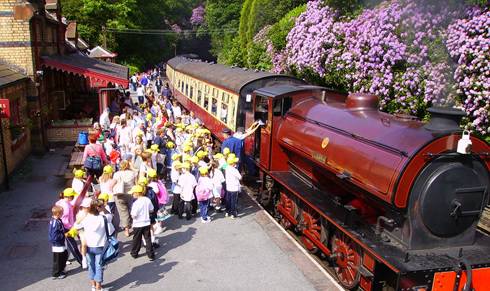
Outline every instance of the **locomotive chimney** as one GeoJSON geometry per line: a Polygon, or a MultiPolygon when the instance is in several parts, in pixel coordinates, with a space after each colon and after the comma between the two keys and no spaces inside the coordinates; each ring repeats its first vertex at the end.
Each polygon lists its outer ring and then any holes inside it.
{"type": "Polygon", "coordinates": [[[455,108],[445,107],[432,107],[427,110],[431,113],[431,118],[429,123],[425,125],[426,129],[437,134],[443,134],[457,131],[461,131],[460,126],[461,119],[467,114],[463,110],[455,108]]]}

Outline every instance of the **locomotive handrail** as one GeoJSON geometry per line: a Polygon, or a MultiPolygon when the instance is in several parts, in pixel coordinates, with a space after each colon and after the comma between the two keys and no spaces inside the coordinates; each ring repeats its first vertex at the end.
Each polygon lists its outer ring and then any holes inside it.
{"type": "Polygon", "coordinates": [[[342,135],[347,136],[364,143],[381,148],[385,150],[389,151],[402,156],[407,157],[409,156],[407,152],[398,149],[388,145],[362,137],[344,130],[324,123],[304,117],[290,111],[287,115],[291,115],[291,116],[304,121],[309,122],[336,132],[342,135]]]}

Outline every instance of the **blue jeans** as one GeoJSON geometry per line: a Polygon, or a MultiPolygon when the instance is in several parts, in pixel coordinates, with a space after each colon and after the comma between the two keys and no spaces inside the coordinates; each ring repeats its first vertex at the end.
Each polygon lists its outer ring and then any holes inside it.
{"type": "Polygon", "coordinates": [[[89,279],[101,283],[103,282],[103,271],[102,267],[100,263],[101,260],[104,247],[87,247],[87,256],[86,254],[87,260],[89,276],[89,279]]]}
{"type": "Polygon", "coordinates": [[[145,100],[144,96],[137,96],[139,104],[140,105],[144,104],[144,98],[145,100]]]}
{"type": "Polygon", "coordinates": [[[237,191],[235,192],[227,191],[227,208],[226,210],[229,215],[237,216],[237,208],[238,196],[239,192],[237,191]]]}
{"type": "Polygon", "coordinates": [[[202,219],[205,220],[207,220],[207,216],[209,204],[209,200],[204,200],[206,201],[199,201],[200,214],[202,219]]]}

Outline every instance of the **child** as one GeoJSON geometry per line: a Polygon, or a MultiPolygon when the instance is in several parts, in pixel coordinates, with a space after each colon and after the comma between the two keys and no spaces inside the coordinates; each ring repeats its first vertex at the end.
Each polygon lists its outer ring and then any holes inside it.
{"type": "MultiPolygon", "coordinates": [[[[75,195],[77,194],[73,188],[66,188],[63,192],[61,199],[56,202],[56,205],[61,207],[63,210],[61,217],[60,217],[64,227],[67,230],[71,229],[75,222],[75,216],[74,209],[75,205],[79,205],[79,203],[83,197],[80,195],[78,195],[77,199],[74,199],[75,195]]],[[[70,252],[74,257],[81,266],[82,264],[82,255],[81,255],[76,242],[73,237],[67,236],[66,239],[67,245],[70,252]]]]}
{"type": "Polygon", "coordinates": [[[66,273],[64,271],[68,257],[68,253],[66,249],[65,242],[65,230],[62,222],[61,217],[63,213],[63,208],[57,205],[52,207],[52,218],[49,224],[49,240],[52,246],[53,258],[53,268],[52,275],[53,279],[63,279],[66,277],[66,273]]]}
{"type": "Polygon", "coordinates": [[[213,185],[213,193],[215,209],[218,211],[222,210],[221,209],[221,199],[224,195],[223,194],[223,185],[225,181],[225,179],[222,170],[220,169],[217,161],[212,161],[211,164],[211,177],[213,185]]]}
{"type": "Polygon", "coordinates": [[[211,221],[211,218],[207,215],[208,211],[209,204],[209,200],[212,196],[213,184],[212,180],[209,178],[208,171],[209,171],[207,167],[199,167],[200,176],[196,189],[196,196],[199,203],[200,212],[201,216],[201,223],[207,223],[211,221]]]}
{"type": "Polygon", "coordinates": [[[174,155],[175,159],[172,164],[171,175],[172,189],[173,197],[172,204],[171,213],[175,214],[179,214],[180,204],[180,200],[181,188],[178,184],[178,180],[181,174],[181,162],[176,158],[178,157],[174,155]]]}
{"type": "Polygon", "coordinates": [[[84,187],[85,182],[83,178],[85,174],[85,173],[83,170],[79,169],[74,171],[74,178],[72,182],[71,188],[73,188],[77,194],[77,195],[81,194],[82,191],[84,187]]]}
{"type": "Polygon", "coordinates": [[[151,224],[150,215],[154,210],[153,206],[150,200],[144,194],[144,189],[140,185],[136,185],[128,192],[136,199],[133,204],[131,211],[131,216],[133,219],[133,229],[134,231],[132,243],[132,248],[130,253],[133,258],[137,258],[139,251],[141,247],[142,237],[144,237],[145,241],[146,249],[146,253],[150,261],[152,261],[156,258],[153,250],[153,246],[151,242],[150,230],[151,224]]]}
{"type": "Polygon", "coordinates": [[[230,155],[227,160],[228,165],[225,170],[225,175],[227,196],[226,203],[227,201],[226,212],[225,217],[231,216],[232,219],[235,219],[237,216],[237,207],[238,195],[241,189],[240,181],[242,177],[236,167],[237,163],[239,159],[235,157],[230,155]]]}
{"type": "Polygon", "coordinates": [[[182,201],[179,208],[179,218],[182,218],[183,212],[185,211],[187,220],[191,220],[192,202],[194,199],[194,188],[197,184],[196,178],[190,172],[190,166],[189,162],[183,162],[182,165],[182,175],[179,176],[177,184],[181,187],[182,191],[180,197],[182,201]]]}

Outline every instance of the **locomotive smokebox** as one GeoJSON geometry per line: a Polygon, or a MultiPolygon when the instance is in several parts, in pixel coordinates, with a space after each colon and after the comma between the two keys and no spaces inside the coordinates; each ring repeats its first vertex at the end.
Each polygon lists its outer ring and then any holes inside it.
{"type": "Polygon", "coordinates": [[[424,127],[428,130],[436,134],[445,134],[457,131],[461,131],[459,125],[462,118],[467,115],[463,110],[447,107],[432,107],[427,110],[431,113],[431,119],[429,123],[424,127]]]}

